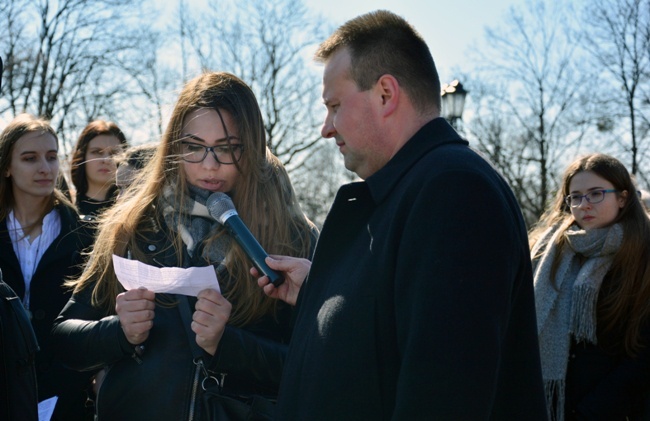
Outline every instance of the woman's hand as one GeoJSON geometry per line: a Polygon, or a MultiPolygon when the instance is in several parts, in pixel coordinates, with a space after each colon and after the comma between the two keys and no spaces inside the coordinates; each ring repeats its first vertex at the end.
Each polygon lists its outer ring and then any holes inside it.
{"type": "Polygon", "coordinates": [[[196,304],[192,319],[191,327],[192,331],[196,333],[196,343],[210,355],[214,355],[224,331],[231,312],[231,303],[224,298],[220,293],[213,289],[204,289],[197,296],[198,300],[196,304]]]}
{"type": "Polygon", "coordinates": [[[115,309],[128,342],[134,345],[138,345],[144,342],[148,338],[150,330],[153,326],[153,321],[155,313],[155,293],[144,288],[137,288],[121,293],[117,296],[115,309]]]}
{"type": "Polygon", "coordinates": [[[271,269],[282,272],[285,281],[277,287],[270,283],[268,276],[259,277],[259,273],[256,268],[251,268],[250,273],[254,276],[258,277],[258,284],[264,291],[267,296],[278,299],[295,306],[300,289],[311,268],[311,263],[308,259],[285,256],[272,255],[264,260],[271,269]]]}

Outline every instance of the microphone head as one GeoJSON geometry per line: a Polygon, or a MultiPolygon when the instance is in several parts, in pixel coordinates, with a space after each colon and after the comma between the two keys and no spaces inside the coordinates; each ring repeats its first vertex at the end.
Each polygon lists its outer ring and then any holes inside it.
{"type": "Polygon", "coordinates": [[[231,198],[227,194],[220,192],[215,192],[209,196],[206,202],[206,206],[211,217],[218,221],[219,223],[224,224],[227,219],[232,216],[238,215],[231,198]]]}

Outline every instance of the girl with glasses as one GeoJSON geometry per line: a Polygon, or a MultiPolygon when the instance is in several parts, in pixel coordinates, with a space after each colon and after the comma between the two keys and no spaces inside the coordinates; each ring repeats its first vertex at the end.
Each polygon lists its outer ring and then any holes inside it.
{"type": "Polygon", "coordinates": [[[53,321],[70,298],[71,292],[63,283],[69,279],[80,275],[84,259],[82,251],[92,244],[73,205],[56,187],[59,174],[59,142],[55,132],[48,122],[27,114],[16,116],[0,135],[0,266],[5,282],[16,292],[30,317],[40,350],[36,355],[36,369],[39,401],[58,396],[52,420],[85,420],[86,385],[90,384],[88,374],[69,370],[54,358],[54,341],[50,335],[53,321]]]}
{"type": "Polygon", "coordinates": [[[317,231],[300,209],[288,176],[279,160],[268,150],[261,112],[253,92],[242,80],[228,73],[205,73],[192,80],[182,89],[161,142],[149,163],[115,204],[100,217],[99,230],[92,257],[82,276],[74,284],[74,295],[57,320],[54,333],[59,342],[61,355],[68,364],[80,370],[106,369],[98,392],[96,410],[99,419],[154,419],[159,420],[206,419],[201,403],[202,388],[199,383],[205,376],[193,359],[193,349],[197,344],[210,379],[218,379],[224,393],[246,398],[255,395],[276,397],[291,330],[291,308],[265,296],[250,273],[251,264],[243,251],[223,227],[206,214],[206,201],[212,193],[221,192],[230,196],[241,218],[267,253],[311,257],[317,231]],[[214,267],[221,291],[206,289],[191,297],[139,289],[125,291],[117,279],[113,265],[113,255],[131,258],[156,267],[214,267]]]}
{"type": "Polygon", "coordinates": [[[650,388],[650,222],[636,191],[633,180],[623,164],[613,157],[602,154],[593,154],[581,158],[572,163],[565,172],[555,200],[530,233],[533,262],[538,329],[543,376],[547,393],[547,403],[550,419],[563,420],[601,419],[609,420],[644,419],[644,398],[650,388]]]}

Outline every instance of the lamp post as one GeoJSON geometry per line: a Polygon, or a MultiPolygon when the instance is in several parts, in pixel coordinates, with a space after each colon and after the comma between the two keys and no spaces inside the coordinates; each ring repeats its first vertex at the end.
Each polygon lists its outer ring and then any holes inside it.
{"type": "Polygon", "coordinates": [[[441,112],[443,117],[447,119],[454,129],[461,131],[461,123],[465,100],[468,91],[464,89],[462,85],[458,80],[455,80],[450,83],[443,85],[441,91],[442,108],[441,112]]]}

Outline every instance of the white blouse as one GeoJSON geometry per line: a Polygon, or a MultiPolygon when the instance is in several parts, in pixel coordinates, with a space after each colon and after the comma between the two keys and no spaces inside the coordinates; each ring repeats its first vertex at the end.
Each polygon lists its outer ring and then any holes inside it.
{"type": "Polygon", "coordinates": [[[22,300],[25,308],[29,309],[30,293],[30,289],[31,281],[40,260],[49,246],[51,245],[61,232],[61,219],[58,211],[54,209],[44,217],[43,222],[42,231],[40,235],[33,239],[29,235],[25,236],[20,222],[15,218],[13,209],[10,213],[7,219],[7,224],[14,251],[19,261],[25,284],[25,295],[22,300]]]}

